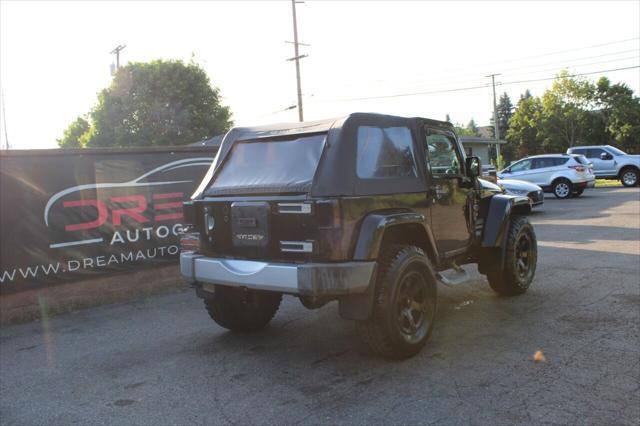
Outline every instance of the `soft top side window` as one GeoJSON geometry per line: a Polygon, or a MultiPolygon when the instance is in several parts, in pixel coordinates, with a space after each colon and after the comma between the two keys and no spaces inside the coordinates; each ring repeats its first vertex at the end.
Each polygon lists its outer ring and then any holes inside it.
{"type": "Polygon", "coordinates": [[[431,129],[427,129],[425,150],[427,151],[427,156],[426,160],[429,165],[433,175],[459,175],[463,174],[462,169],[462,160],[456,148],[457,144],[453,135],[443,132],[439,132],[431,129]]]}
{"type": "Polygon", "coordinates": [[[417,171],[413,149],[413,141],[411,130],[407,127],[389,127],[359,126],[357,136],[357,153],[356,172],[358,177],[362,179],[393,178],[417,177],[417,171]]]}

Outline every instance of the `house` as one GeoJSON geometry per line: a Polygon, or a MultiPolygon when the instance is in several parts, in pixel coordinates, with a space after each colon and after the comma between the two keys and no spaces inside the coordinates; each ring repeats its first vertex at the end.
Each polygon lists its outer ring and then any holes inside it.
{"type": "Polygon", "coordinates": [[[496,144],[503,145],[507,143],[505,140],[496,140],[492,138],[471,136],[461,136],[459,139],[463,146],[467,156],[476,156],[480,158],[481,164],[486,165],[490,164],[489,151],[489,147],[496,144]]]}
{"type": "Polygon", "coordinates": [[[478,126],[477,128],[478,136],[485,138],[493,139],[494,137],[494,127],[492,126],[478,126]]]}

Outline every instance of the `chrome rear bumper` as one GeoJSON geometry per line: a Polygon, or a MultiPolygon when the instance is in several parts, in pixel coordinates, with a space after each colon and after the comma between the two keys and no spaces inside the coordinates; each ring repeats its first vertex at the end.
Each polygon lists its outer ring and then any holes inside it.
{"type": "Polygon", "coordinates": [[[196,282],[216,284],[308,296],[343,295],[364,293],[372,282],[375,276],[376,262],[311,263],[297,264],[214,258],[210,258],[191,252],[182,252],[180,256],[180,267],[182,276],[190,283],[196,282]]]}

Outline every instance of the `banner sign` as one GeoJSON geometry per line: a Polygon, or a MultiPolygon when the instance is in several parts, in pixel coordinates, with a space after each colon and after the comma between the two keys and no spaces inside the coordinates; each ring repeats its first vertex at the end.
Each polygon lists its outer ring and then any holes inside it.
{"type": "Polygon", "coordinates": [[[10,151],[0,156],[0,293],[9,293],[59,283],[176,260],[179,253],[178,234],[182,224],[182,202],[192,194],[212,162],[216,148],[191,148],[119,150],[82,150],[10,151]]]}

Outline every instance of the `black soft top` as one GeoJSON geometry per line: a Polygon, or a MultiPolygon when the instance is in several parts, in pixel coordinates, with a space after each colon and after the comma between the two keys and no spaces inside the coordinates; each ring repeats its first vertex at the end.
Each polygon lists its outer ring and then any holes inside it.
{"type": "MultiPolygon", "coordinates": [[[[361,179],[356,176],[356,162],[357,134],[359,126],[396,127],[404,126],[410,129],[413,137],[416,160],[423,157],[421,144],[417,144],[420,126],[427,124],[453,132],[452,123],[416,117],[410,118],[372,113],[353,113],[347,116],[311,122],[288,123],[249,127],[237,127],[230,130],[224,137],[214,161],[193,198],[205,196],[230,195],[217,193],[210,185],[213,177],[218,172],[235,143],[243,141],[259,142],[260,139],[271,140],[296,135],[326,134],[325,146],[313,180],[303,191],[319,197],[332,196],[378,195],[400,193],[425,191],[425,182],[421,176],[424,172],[424,161],[417,161],[420,174],[416,177],[369,179],[361,179]]],[[[276,192],[285,193],[290,192],[286,186],[276,192]]],[[[274,193],[272,188],[261,193],[274,193]]],[[[253,191],[254,194],[262,191],[253,191]]]]}

